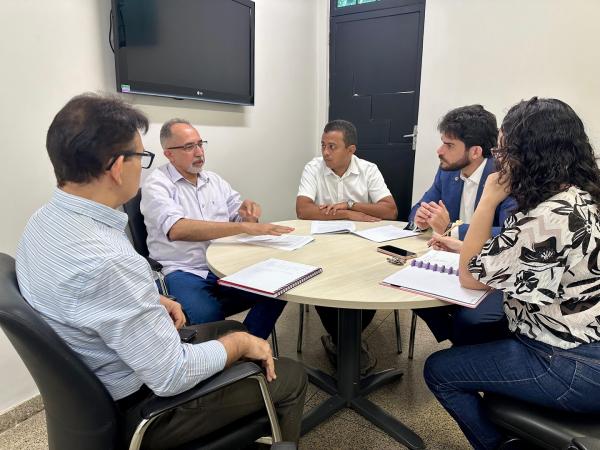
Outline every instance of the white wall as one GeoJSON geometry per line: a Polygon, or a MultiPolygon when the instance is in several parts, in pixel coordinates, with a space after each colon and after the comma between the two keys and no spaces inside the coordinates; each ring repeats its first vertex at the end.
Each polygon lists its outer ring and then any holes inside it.
{"type": "MultiPolygon", "coordinates": [[[[54,177],[45,149],[45,134],[53,116],[68,98],[85,90],[112,90],[114,74],[110,52],[106,50],[108,23],[108,1],[91,1],[65,0],[46,2],[27,0],[3,2],[3,12],[0,16],[0,59],[2,66],[0,73],[0,124],[3,144],[1,152],[4,170],[0,182],[0,203],[3,207],[0,237],[0,251],[13,255],[22,230],[29,216],[50,197],[54,184],[54,177]]],[[[27,371],[4,335],[0,333],[0,412],[35,395],[37,390],[27,371]]]]}
{"type": "Polygon", "coordinates": [[[598,20],[600,16],[600,1],[587,0],[427,0],[425,19],[419,119],[419,137],[417,145],[413,197],[416,202],[430,185],[438,165],[435,151],[439,144],[439,134],[436,129],[439,120],[449,109],[478,102],[495,114],[500,124],[509,107],[521,100],[534,96],[558,98],[570,104],[585,123],[593,145],[600,151],[600,70],[598,20]]]}
{"type": "MultiPolygon", "coordinates": [[[[160,153],[158,134],[161,123],[174,116],[184,117],[197,124],[203,136],[208,139],[207,168],[221,174],[245,196],[261,202],[266,220],[278,220],[293,217],[297,182],[304,164],[314,155],[318,145],[316,119],[318,107],[316,58],[327,50],[317,49],[316,32],[317,3],[324,0],[256,0],[256,106],[246,107],[138,96],[124,96],[148,114],[152,124],[149,133],[142,139],[149,150],[160,153]]],[[[54,184],[54,177],[45,150],[45,134],[54,115],[69,98],[84,91],[114,91],[114,64],[107,40],[110,0],[54,0],[50,2],[23,0],[3,3],[3,11],[0,17],[0,99],[0,121],[3,139],[2,160],[4,169],[0,184],[0,201],[4,211],[0,235],[0,251],[12,254],[28,217],[50,197],[54,184]]],[[[0,333],[0,413],[36,394],[35,385],[4,335],[0,333]]],[[[164,162],[162,155],[155,164],[164,162]]]]}
{"type": "MultiPolygon", "coordinates": [[[[510,104],[533,95],[554,96],[569,102],[585,121],[595,146],[600,148],[600,124],[593,122],[600,114],[600,61],[596,56],[600,38],[593,28],[600,14],[600,2],[589,0],[427,0],[419,122],[420,134],[417,148],[414,189],[415,200],[428,186],[438,165],[434,152],[439,140],[435,127],[440,117],[452,107],[478,102],[502,118],[510,104]]],[[[153,124],[144,142],[148,149],[159,153],[158,133],[161,122],[173,116],[184,116],[197,125],[205,138],[210,140],[206,167],[223,175],[244,195],[262,203],[266,220],[275,220],[293,217],[297,182],[304,163],[318,152],[319,137],[327,115],[328,91],[328,0],[256,0],[256,104],[253,108],[134,96],[126,96],[148,114],[153,124]]],[[[55,0],[51,2],[24,0],[4,2],[0,23],[0,99],[0,127],[3,139],[2,158],[4,169],[0,184],[0,204],[4,205],[0,237],[0,251],[12,254],[28,216],[49,198],[55,181],[44,149],[45,133],[53,116],[69,97],[84,91],[114,91],[114,67],[107,41],[109,0],[55,0]]],[[[34,395],[36,390],[25,369],[4,336],[0,332],[0,412],[34,395]]]]}
{"type": "Polygon", "coordinates": [[[317,108],[316,33],[316,1],[274,0],[256,0],[256,32],[255,53],[256,57],[255,106],[249,107],[203,103],[195,101],[178,101],[137,95],[131,100],[151,117],[151,128],[143,140],[147,149],[160,154],[156,165],[166,162],[159,145],[158,136],[162,123],[172,117],[183,117],[196,124],[203,138],[207,140],[206,168],[221,174],[243,197],[257,200],[263,206],[263,219],[267,221],[283,220],[295,217],[295,201],[297,185],[303,167],[319,147],[315,129],[315,116],[317,108]]]}

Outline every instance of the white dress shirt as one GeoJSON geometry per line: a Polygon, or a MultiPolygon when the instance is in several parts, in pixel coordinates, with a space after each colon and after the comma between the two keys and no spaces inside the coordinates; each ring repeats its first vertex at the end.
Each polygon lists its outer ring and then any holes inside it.
{"type": "Polygon", "coordinates": [[[147,242],[150,256],[162,264],[164,275],[180,270],[206,278],[208,271],[206,260],[206,251],[211,241],[190,242],[184,241],[172,241],[167,237],[170,229],[177,221],[184,218],[188,219],[219,222],[241,221],[243,219],[237,214],[242,202],[239,194],[223,179],[215,173],[203,170],[199,175],[196,185],[192,184],[180,174],[172,164],[168,163],[154,170],[143,182],[140,208],[144,218],[148,236],[147,242]]]}
{"type": "MultiPolygon", "coordinates": [[[[470,222],[475,210],[475,204],[477,193],[486,164],[487,158],[484,158],[478,168],[468,177],[464,176],[461,171],[460,177],[463,182],[463,188],[461,198],[459,217],[462,222],[468,224],[470,222]]],[[[451,231],[451,236],[457,239],[459,238],[459,230],[457,226],[451,231]]]]}
{"type": "Polygon", "coordinates": [[[132,247],[125,232],[128,215],[109,207],[56,189],[53,198],[30,218],[17,248],[16,269],[19,287],[24,298],[97,376],[115,400],[123,398],[135,392],[145,383],[158,396],[171,396],[189,389],[199,382],[224,368],[228,354],[222,344],[215,340],[195,345],[182,343],[167,310],[161,304],[150,266],[132,247]]]}
{"type": "Polygon", "coordinates": [[[322,157],[316,157],[305,166],[297,195],[308,197],[318,205],[325,204],[334,204],[351,200],[355,202],[370,203],[376,203],[391,194],[377,166],[373,163],[361,159],[353,155],[351,162],[346,172],[340,177],[327,167],[322,157]]]}

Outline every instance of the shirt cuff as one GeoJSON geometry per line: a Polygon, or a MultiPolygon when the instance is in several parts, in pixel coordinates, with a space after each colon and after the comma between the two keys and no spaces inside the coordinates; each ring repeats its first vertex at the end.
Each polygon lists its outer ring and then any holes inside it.
{"type": "Polygon", "coordinates": [[[459,226],[457,226],[453,228],[450,233],[450,237],[457,239],[461,239],[459,237],[459,226]]]}
{"type": "Polygon", "coordinates": [[[210,341],[204,342],[197,344],[186,344],[188,345],[192,345],[194,349],[202,353],[201,357],[203,360],[203,379],[207,378],[223,370],[227,361],[227,353],[223,344],[217,340],[212,340],[210,341]]]}

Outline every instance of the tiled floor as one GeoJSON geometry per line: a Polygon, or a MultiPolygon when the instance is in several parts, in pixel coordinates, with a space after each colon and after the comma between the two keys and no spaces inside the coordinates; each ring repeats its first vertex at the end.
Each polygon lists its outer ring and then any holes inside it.
{"type": "MultiPolygon", "coordinates": [[[[401,311],[402,338],[404,352],[398,356],[396,349],[393,311],[379,311],[364,335],[378,360],[378,370],[397,366],[405,372],[400,381],[386,386],[369,395],[369,399],[403,422],[421,436],[430,450],[458,450],[470,448],[456,424],[439,405],[428,390],[422,378],[423,363],[430,353],[446,346],[438,345],[423,322],[418,323],[415,355],[412,361],[407,359],[410,322],[410,311],[401,311]]],[[[300,449],[402,449],[403,447],[361,416],[345,409],[301,438],[300,449]]],[[[304,342],[302,354],[296,354],[296,343],[298,320],[298,305],[289,304],[277,325],[280,350],[280,355],[302,360],[312,366],[332,372],[332,367],[326,358],[320,342],[320,337],[324,331],[313,307],[305,317],[304,342]]],[[[0,435],[0,450],[34,450],[47,449],[44,415],[43,411],[0,435]]],[[[307,410],[319,404],[328,395],[309,385],[306,404],[307,410]]]]}

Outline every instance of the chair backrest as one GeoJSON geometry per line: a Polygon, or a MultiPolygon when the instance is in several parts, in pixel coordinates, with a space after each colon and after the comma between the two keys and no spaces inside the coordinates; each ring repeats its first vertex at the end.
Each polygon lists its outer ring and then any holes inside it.
{"type": "Polygon", "coordinates": [[[139,189],[136,195],[130,200],[123,205],[123,210],[128,216],[128,225],[133,245],[137,253],[145,257],[149,257],[149,251],[147,245],[147,232],[144,221],[144,217],[141,212],[140,208],[141,194],[141,189],[139,189]]]}
{"type": "Polygon", "coordinates": [[[30,305],[22,297],[17,284],[14,259],[8,255],[0,253],[0,325],[30,372],[42,396],[45,407],[49,449],[71,450],[80,449],[96,449],[101,450],[118,448],[120,436],[115,405],[110,395],[102,383],[30,305]]]}

